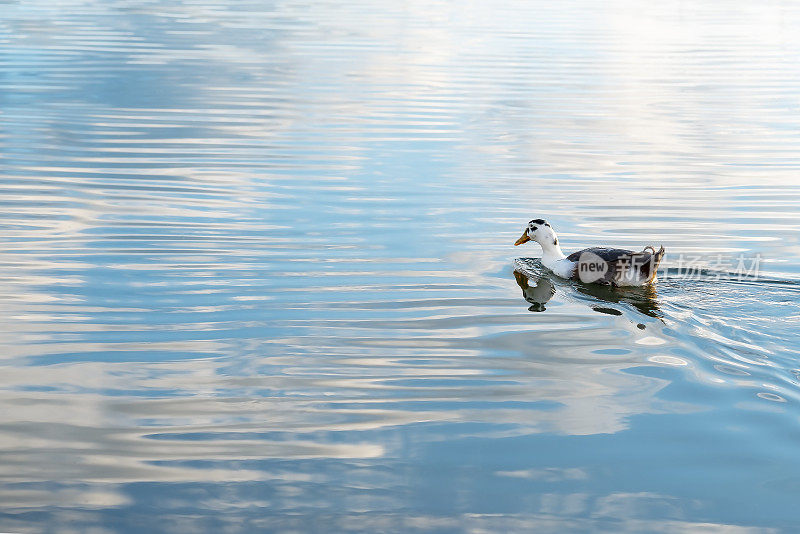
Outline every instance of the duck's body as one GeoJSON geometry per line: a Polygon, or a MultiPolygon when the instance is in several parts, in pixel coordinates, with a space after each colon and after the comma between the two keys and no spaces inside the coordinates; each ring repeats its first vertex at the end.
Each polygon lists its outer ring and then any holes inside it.
{"type": "Polygon", "coordinates": [[[575,252],[567,256],[562,252],[556,233],[544,219],[535,219],[530,221],[526,230],[514,245],[521,244],[531,240],[535,241],[542,246],[543,254],[541,261],[544,266],[560,277],[578,280],[587,283],[596,283],[617,286],[640,286],[650,284],[656,280],[657,267],[664,255],[664,247],[657,251],[651,246],[646,247],[641,253],[623,249],[600,247],[593,247],[575,252]]]}

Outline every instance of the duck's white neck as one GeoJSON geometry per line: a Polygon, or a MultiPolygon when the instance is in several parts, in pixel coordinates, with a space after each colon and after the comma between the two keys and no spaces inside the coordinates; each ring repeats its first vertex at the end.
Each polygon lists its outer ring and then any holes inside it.
{"type": "Polygon", "coordinates": [[[565,258],[566,256],[561,249],[559,244],[555,244],[552,240],[548,240],[543,243],[538,243],[542,246],[543,252],[542,263],[547,266],[565,258]]]}

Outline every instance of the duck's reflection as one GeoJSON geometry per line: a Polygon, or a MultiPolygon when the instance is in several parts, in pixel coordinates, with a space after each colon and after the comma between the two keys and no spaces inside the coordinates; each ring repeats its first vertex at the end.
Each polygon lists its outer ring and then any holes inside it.
{"type": "MultiPolygon", "coordinates": [[[[639,287],[635,286],[616,288],[595,284],[574,283],[575,288],[578,292],[609,303],[619,303],[628,304],[643,314],[655,318],[660,318],[661,315],[656,297],[657,297],[655,286],[651,285],[639,287]]],[[[599,306],[593,306],[594,311],[616,315],[623,315],[618,309],[599,306]]]]}
{"type": "MultiPolygon", "coordinates": [[[[614,288],[596,284],[587,284],[559,279],[558,284],[580,294],[602,302],[591,303],[590,307],[596,312],[612,315],[623,315],[622,311],[616,308],[602,305],[603,302],[613,304],[628,304],[640,312],[650,317],[660,318],[661,314],[658,306],[656,290],[654,286],[614,288]]],[[[541,312],[546,310],[545,304],[556,294],[556,284],[551,276],[538,269],[534,270],[526,268],[522,270],[518,268],[514,273],[515,279],[522,290],[524,299],[531,304],[528,311],[541,312]]]]}
{"type": "Polygon", "coordinates": [[[545,304],[552,298],[556,291],[555,285],[549,278],[545,277],[528,276],[515,270],[514,274],[517,282],[522,290],[524,299],[530,303],[529,311],[536,312],[541,312],[546,310],[545,304]]]}

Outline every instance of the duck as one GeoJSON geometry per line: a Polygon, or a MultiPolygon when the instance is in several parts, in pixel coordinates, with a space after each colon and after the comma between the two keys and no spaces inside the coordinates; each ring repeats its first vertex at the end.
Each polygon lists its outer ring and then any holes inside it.
{"type": "Polygon", "coordinates": [[[513,245],[517,246],[532,241],[541,245],[543,253],[541,260],[542,265],[559,277],[589,283],[613,286],[645,286],[656,282],[658,266],[665,254],[663,245],[657,252],[653,246],[646,246],[640,253],[625,249],[602,247],[591,247],[565,255],[562,250],[556,232],[546,220],[537,218],[530,221],[522,235],[513,245]]]}

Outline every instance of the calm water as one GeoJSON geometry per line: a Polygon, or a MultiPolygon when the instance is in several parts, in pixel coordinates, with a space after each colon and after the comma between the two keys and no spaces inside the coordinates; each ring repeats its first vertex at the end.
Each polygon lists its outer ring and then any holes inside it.
{"type": "Polygon", "coordinates": [[[794,532],[800,524],[800,117],[800,6],[790,2],[522,2],[490,3],[80,0],[0,0],[0,322],[0,532],[182,532],[794,532]],[[539,248],[511,246],[530,218],[548,218],[567,252],[599,243],[634,248],[664,244],[668,253],[656,291],[608,292],[553,279],[533,260],[539,248]],[[736,264],[759,257],[760,277],[739,278],[736,264]],[[687,261],[699,270],[695,276],[680,276],[687,261]]]}

